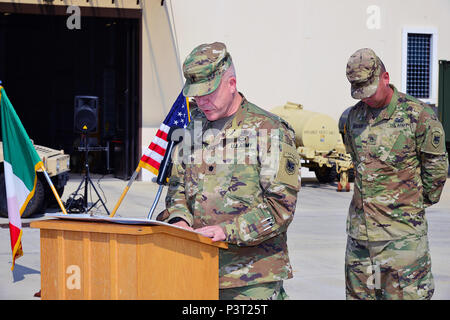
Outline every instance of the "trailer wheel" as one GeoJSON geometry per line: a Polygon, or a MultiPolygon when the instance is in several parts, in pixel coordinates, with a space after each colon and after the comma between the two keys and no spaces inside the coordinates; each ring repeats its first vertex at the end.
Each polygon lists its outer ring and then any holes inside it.
{"type": "MultiPolygon", "coordinates": [[[[350,168],[349,170],[348,168],[348,181],[350,182],[354,182],[355,179],[354,168],[350,168]]],[[[340,174],[337,175],[337,180],[340,180],[340,174]]]]}
{"type": "Polygon", "coordinates": [[[38,177],[36,183],[35,193],[33,197],[29,202],[25,210],[22,215],[22,218],[26,218],[31,216],[36,213],[38,213],[44,210],[45,196],[45,190],[43,185],[40,179],[38,177]]]}
{"type": "MultiPolygon", "coordinates": [[[[31,216],[36,213],[40,212],[43,208],[45,197],[44,189],[43,185],[39,179],[37,179],[35,193],[33,197],[29,202],[25,210],[22,215],[22,218],[26,218],[31,216]]],[[[6,190],[4,172],[0,172],[0,217],[8,217],[6,190]]]]}
{"type": "Polygon", "coordinates": [[[355,173],[354,168],[350,168],[348,171],[350,172],[348,172],[349,176],[349,182],[354,182],[355,180],[355,173]]]}
{"type": "Polygon", "coordinates": [[[8,217],[7,202],[6,194],[6,190],[4,174],[2,171],[0,174],[0,216],[3,217],[8,217]]]}
{"type": "Polygon", "coordinates": [[[324,164],[323,166],[315,168],[314,172],[315,170],[316,177],[320,183],[330,183],[336,181],[337,177],[336,167],[334,164],[332,167],[328,167],[324,164]]]}

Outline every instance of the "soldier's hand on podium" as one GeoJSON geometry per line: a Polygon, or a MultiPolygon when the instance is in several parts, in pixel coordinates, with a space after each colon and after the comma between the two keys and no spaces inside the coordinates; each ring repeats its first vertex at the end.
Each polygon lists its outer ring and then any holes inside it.
{"type": "Polygon", "coordinates": [[[208,226],[196,229],[194,231],[198,232],[204,236],[208,237],[212,239],[212,241],[222,241],[226,239],[226,237],[224,231],[221,226],[217,225],[211,225],[213,226],[208,226]]]}
{"type": "Polygon", "coordinates": [[[178,222],[171,224],[188,230],[193,231],[194,229],[188,225],[186,221],[182,220],[178,221],[178,222]]]}

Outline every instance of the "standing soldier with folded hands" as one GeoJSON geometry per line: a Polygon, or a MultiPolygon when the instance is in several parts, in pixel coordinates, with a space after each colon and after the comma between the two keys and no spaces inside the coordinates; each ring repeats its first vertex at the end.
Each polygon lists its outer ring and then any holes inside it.
{"type": "Polygon", "coordinates": [[[438,202],[447,177],[448,167],[448,157],[445,147],[444,131],[433,110],[424,103],[408,95],[398,92],[396,88],[389,83],[389,75],[379,57],[371,49],[365,48],[355,52],[348,61],[346,74],[351,86],[351,94],[353,98],[361,100],[350,110],[345,127],[345,144],[354,161],[355,174],[354,195],[350,205],[347,223],[348,237],[345,264],[347,299],[430,299],[434,291],[434,286],[428,242],[425,209],[438,202]]]}

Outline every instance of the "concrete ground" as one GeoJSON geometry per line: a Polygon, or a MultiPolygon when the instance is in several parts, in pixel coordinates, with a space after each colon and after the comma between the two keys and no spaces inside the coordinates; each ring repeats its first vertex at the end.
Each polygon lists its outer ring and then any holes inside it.
{"type": "MultiPolygon", "coordinates": [[[[345,299],[344,260],[346,241],[345,226],[347,211],[353,193],[336,193],[336,185],[319,185],[314,178],[303,179],[294,220],[288,230],[288,242],[290,258],[294,271],[295,278],[285,281],[285,288],[291,299],[314,299],[337,300],[345,299]]],[[[16,261],[16,268],[11,272],[11,253],[8,223],[8,219],[0,218],[0,299],[37,299],[32,296],[40,290],[40,253],[39,230],[28,228],[29,222],[43,217],[23,219],[23,245],[24,255],[16,261]]],[[[434,299],[450,299],[450,186],[450,182],[447,182],[440,202],[426,211],[429,224],[429,237],[432,259],[432,266],[436,287],[434,299]]],[[[149,182],[135,181],[115,216],[146,218],[158,186],[149,182]]],[[[99,181],[99,175],[92,179],[110,211],[113,208],[126,185],[125,181],[106,176],[99,181]]],[[[81,175],[72,174],[61,200],[66,201],[71,193],[79,186],[81,175]]],[[[155,212],[164,210],[164,192],[155,212]]],[[[101,215],[105,212],[100,204],[94,211],[101,215]]],[[[47,212],[58,211],[54,209],[47,212]]]]}

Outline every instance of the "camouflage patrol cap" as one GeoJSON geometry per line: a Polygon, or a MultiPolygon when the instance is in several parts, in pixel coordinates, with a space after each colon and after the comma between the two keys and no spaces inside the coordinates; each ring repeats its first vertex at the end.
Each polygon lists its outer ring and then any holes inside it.
{"type": "Polygon", "coordinates": [[[225,44],[219,42],[215,42],[210,44],[204,44],[200,45],[193,50],[186,59],[183,64],[183,72],[186,79],[185,85],[183,89],[183,94],[190,97],[197,96],[203,96],[211,93],[216,90],[220,83],[221,77],[231,64],[232,60],[230,55],[227,51],[225,44]]]}
{"type": "Polygon", "coordinates": [[[346,74],[348,79],[351,84],[351,94],[354,99],[362,99],[370,97],[377,91],[382,62],[372,49],[366,48],[358,50],[349,58],[346,69],[346,74]]]}

